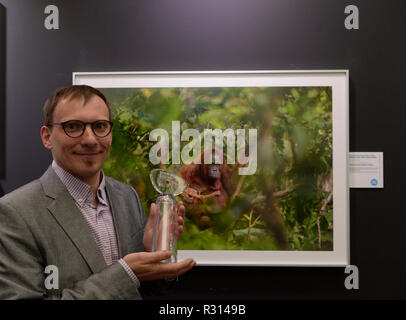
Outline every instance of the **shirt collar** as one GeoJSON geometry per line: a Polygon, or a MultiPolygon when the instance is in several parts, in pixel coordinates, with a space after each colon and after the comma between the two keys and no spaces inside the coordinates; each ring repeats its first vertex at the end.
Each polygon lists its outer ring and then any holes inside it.
{"type": "MultiPolygon", "coordinates": [[[[75,201],[77,203],[81,206],[86,203],[92,203],[93,196],[90,185],[87,184],[71,174],[62,168],[54,161],[52,163],[52,167],[62,182],[65,186],[72,197],[75,201]]],[[[105,181],[105,176],[102,170],[101,175],[102,178],[97,191],[97,195],[98,199],[101,204],[106,204],[106,200],[105,181]]]]}
{"type": "Polygon", "coordinates": [[[107,205],[107,198],[105,184],[105,176],[103,171],[101,169],[101,178],[102,178],[97,191],[97,195],[99,202],[103,204],[103,205],[107,205]]]}

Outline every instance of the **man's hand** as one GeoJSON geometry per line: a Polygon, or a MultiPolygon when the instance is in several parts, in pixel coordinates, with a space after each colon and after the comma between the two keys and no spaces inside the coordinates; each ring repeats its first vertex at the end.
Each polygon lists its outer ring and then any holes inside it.
{"type": "MultiPolygon", "coordinates": [[[[143,240],[143,244],[146,251],[151,251],[152,243],[153,231],[154,219],[156,212],[156,204],[152,203],[150,207],[150,212],[147,224],[146,225],[144,232],[143,240]]],[[[180,201],[179,201],[176,206],[177,214],[177,229],[175,232],[177,236],[178,240],[180,238],[183,232],[184,220],[185,212],[185,208],[182,202],[180,201]]]]}
{"type": "Polygon", "coordinates": [[[169,251],[159,251],[157,252],[143,252],[128,254],[123,259],[129,266],[140,281],[146,281],[160,279],[172,279],[190,270],[196,263],[193,259],[189,259],[176,263],[162,263],[162,261],[170,258],[171,254],[169,251]]]}

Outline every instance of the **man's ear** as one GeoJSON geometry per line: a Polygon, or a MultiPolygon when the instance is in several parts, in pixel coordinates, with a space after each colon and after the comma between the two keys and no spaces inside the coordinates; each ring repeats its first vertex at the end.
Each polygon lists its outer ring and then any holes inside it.
{"type": "Polygon", "coordinates": [[[41,129],[41,137],[44,147],[50,150],[53,148],[51,140],[51,130],[50,128],[46,126],[42,126],[41,129]]]}

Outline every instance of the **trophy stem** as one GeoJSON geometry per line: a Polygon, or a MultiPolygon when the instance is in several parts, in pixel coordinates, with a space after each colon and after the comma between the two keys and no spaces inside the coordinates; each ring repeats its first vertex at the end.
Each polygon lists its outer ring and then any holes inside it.
{"type": "Polygon", "coordinates": [[[188,186],[187,182],[178,176],[167,172],[161,169],[153,169],[150,173],[151,182],[156,191],[161,194],[156,201],[156,213],[154,219],[152,245],[152,251],[168,250],[172,253],[171,257],[164,262],[177,262],[177,218],[176,201],[175,196],[179,195],[185,191],[188,186]]]}
{"type": "Polygon", "coordinates": [[[154,221],[154,227],[153,236],[152,251],[157,251],[164,250],[171,251],[172,255],[166,262],[177,262],[177,242],[176,235],[177,221],[176,216],[177,214],[175,209],[176,201],[175,197],[171,194],[163,194],[157,197],[156,203],[157,205],[156,209],[156,213],[154,221]]]}

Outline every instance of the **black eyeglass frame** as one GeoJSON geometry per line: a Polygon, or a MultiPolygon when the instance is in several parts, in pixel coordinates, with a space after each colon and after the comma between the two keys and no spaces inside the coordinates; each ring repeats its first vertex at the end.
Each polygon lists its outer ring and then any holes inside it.
{"type": "Polygon", "coordinates": [[[84,133],[88,124],[91,125],[92,132],[93,132],[96,137],[103,138],[107,136],[111,133],[113,126],[113,122],[112,122],[108,120],[99,120],[92,122],[84,122],[80,120],[68,120],[68,121],[56,123],[49,123],[45,125],[48,126],[53,126],[58,125],[62,126],[63,129],[65,133],[68,137],[75,138],[80,138],[84,133]],[[67,124],[71,122],[78,122],[82,124],[83,126],[82,133],[78,136],[72,136],[67,133],[65,127],[66,123],[67,124]],[[100,122],[106,122],[110,124],[110,129],[106,135],[101,136],[96,133],[94,128],[93,125],[100,122]]]}

